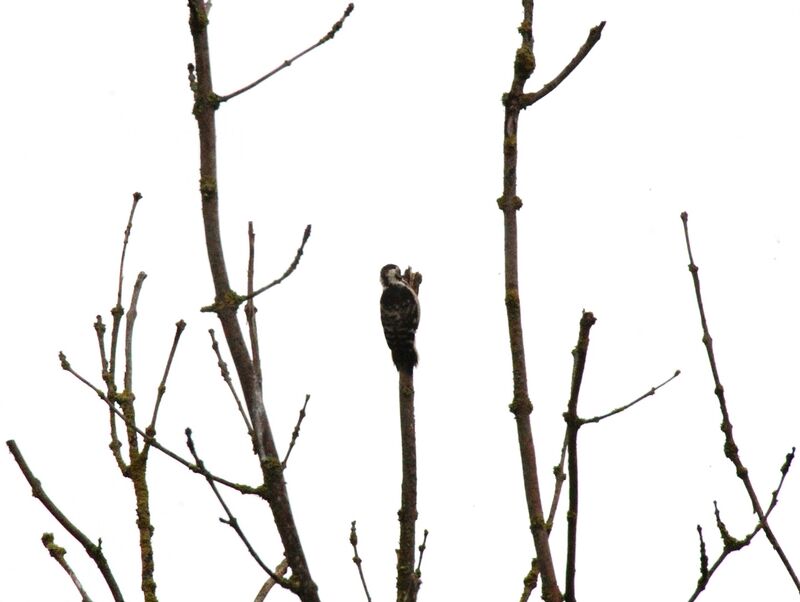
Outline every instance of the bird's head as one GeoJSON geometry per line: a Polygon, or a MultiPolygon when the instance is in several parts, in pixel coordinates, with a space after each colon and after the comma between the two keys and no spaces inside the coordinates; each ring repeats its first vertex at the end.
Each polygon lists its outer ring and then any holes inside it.
{"type": "Polygon", "coordinates": [[[381,269],[380,276],[381,283],[384,288],[402,282],[402,274],[400,268],[394,264],[387,264],[381,269]]]}

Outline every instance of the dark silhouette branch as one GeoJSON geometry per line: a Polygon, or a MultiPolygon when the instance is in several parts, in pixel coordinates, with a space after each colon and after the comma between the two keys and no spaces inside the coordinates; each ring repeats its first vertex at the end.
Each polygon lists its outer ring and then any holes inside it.
{"type": "Polygon", "coordinates": [[[722,418],[721,430],[724,434],[724,454],[735,467],[737,477],[741,480],[767,538],[786,569],[796,588],[800,593],[800,582],[790,562],[767,521],[767,516],[759,501],[747,469],[741,459],[733,434],[733,428],[728,410],[724,389],[719,374],[713,347],[713,341],[709,331],[701,293],[700,282],[698,273],[699,269],[694,262],[688,230],[688,214],[684,211],[681,215],[683,225],[687,252],[690,262],[688,267],[692,277],[703,335],[702,340],[706,350],[715,386],[714,392],[718,400],[722,418]]]}
{"type": "Polygon", "coordinates": [[[291,439],[287,451],[283,460],[282,461],[282,465],[284,469],[287,467],[289,457],[295,445],[300,433],[300,427],[306,415],[306,410],[308,402],[310,398],[310,394],[306,394],[304,404],[299,412],[298,419],[292,433],[291,439]]]}
{"type": "MultiPolygon", "coordinates": [[[[237,518],[233,515],[224,499],[218,489],[214,480],[206,476],[206,479],[214,494],[227,515],[227,519],[219,518],[220,522],[229,526],[233,529],[244,544],[250,554],[256,562],[275,582],[283,587],[292,591],[298,594],[296,587],[292,585],[291,581],[283,578],[269,568],[262,560],[249,541],[244,532],[239,525],[237,518]]],[[[192,437],[192,432],[190,428],[186,428],[185,431],[187,446],[198,467],[207,473],[205,470],[204,462],[199,458],[192,437]]]]}
{"type": "Polygon", "coordinates": [[[221,324],[238,377],[255,435],[256,448],[263,477],[264,491],[292,573],[292,581],[302,602],[319,602],[318,591],[310,572],[292,511],[280,460],[266,411],[254,364],[247,347],[237,315],[240,298],[231,288],[225,262],[220,230],[216,151],[216,133],[215,114],[220,101],[213,89],[208,34],[208,17],[206,4],[201,0],[189,0],[190,17],[189,22],[194,49],[195,63],[189,67],[190,86],[194,94],[193,113],[197,121],[200,152],[200,195],[207,254],[215,292],[214,307],[221,324]]]}
{"type": "Polygon", "coordinates": [[[565,419],[567,424],[568,467],[569,489],[569,507],[567,513],[567,552],[565,590],[564,598],[566,602],[575,602],[575,588],[577,541],[577,524],[579,504],[577,438],[580,424],[577,412],[577,405],[585,367],[589,343],[589,333],[596,320],[592,313],[584,311],[580,321],[578,342],[572,352],[573,358],[573,366],[570,395],[565,419]]]}
{"type": "Polygon", "coordinates": [[[102,551],[101,541],[96,545],[79,529],[75,526],[49,497],[29,467],[14,440],[8,440],[7,446],[24,476],[31,487],[33,496],[40,501],[47,510],[72,537],[82,545],[87,555],[93,560],[104,579],[115,602],[124,602],[124,599],[114,576],[102,551]]]}
{"type": "Polygon", "coordinates": [[[69,576],[81,596],[81,602],[92,602],[91,598],[85,590],[80,580],[68,563],[65,558],[66,550],[56,544],[52,533],[43,533],[41,540],[43,545],[50,555],[69,576]]]}
{"type": "Polygon", "coordinates": [[[356,521],[351,521],[351,529],[349,541],[353,549],[354,555],[352,559],[357,568],[361,582],[367,601],[367,602],[371,602],[371,597],[369,593],[362,567],[362,560],[359,555],[357,547],[358,541],[356,526],[356,521]]]}
{"type": "Polygon", "coordinates": [[[335,23],[327,34],[314,44],[289,59],[285,60],[282,64],[256,80],[250,84],[230,94],[218,98],[220,103],[225,102],[243,93],[248,91],[284,69],[290,66],[297,60],[333,38],[342,27],[345,20],[353,11],[354,6],[351,2],[346,8],[342,17],[335,23]]]}

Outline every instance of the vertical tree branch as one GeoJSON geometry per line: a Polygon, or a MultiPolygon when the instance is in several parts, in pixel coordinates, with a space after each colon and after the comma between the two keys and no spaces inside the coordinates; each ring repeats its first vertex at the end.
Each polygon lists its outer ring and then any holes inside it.
{"type": "MultiPolygon", "coordinates": [[[[529,520],[542,578],[542,598],[548,602],[560,602],[561,598],[549,545],[547,525],[543,514],[535,451],[530,420],[532,409],[528,388],[522,327],[518,274],[517,221],[516,215],[523,203],[517,194],[518,122],[521,111],[544,95],[540,93],[529,95],[524,94],[525,84],[534,72],[536,63],[533,47],[532,20],[534,0],[523,0],[523,20],[518,30],[521,36],[521,43],[515,54],[514,73],[510,89],[502,98],[505,109],[503,140],[503,193],[497,202],[504,215],[505,298],[512,360],[513,384],[513,400],[510,408],[515,417],[529,520]]],[[[599,39],[604,23],[590,30],[589,37],[576,56],[560,75],[548,85],[547,94],[564,80],[585,57],[599,39]]]]}
{"type": "Polygon", "coordinates": [[[126,320],[124,390],[116,397],[123,415],[127,433],[129,464],[123,471],[123,475],[132,481],[136,503],[136,524],[139,534],[139,541],[141,565],[141,586],[145,602],[157,602],[152,539],[154,529],[152,525],[149,503],[149,487],[147,481],[147,453],[140,452],[134,403],[136,398],[133,389],[133,333],[138,310],[138,300],[146,273],[140,272],[134,285],[131,301],[126,320]]]}
{"type": "Polygon", "coordinates": [[[565,593],[565,602],[575,602],[575,585],[577,542],[578,497],[578,468],[577,439],[580,423],[577,412],[577,404],[585,366],[589,342],[589,333],[596,320],[592,312],[583,312],[580,324],[578,341],[572,353],[574,360],[570,395],[567,412],[565,416],[567,423],[569,498],[569,508],[567,514],[567,555],[565,593]]]}
{"type": "Polygon", "coordinates": [[[311,577],[290,505],[283,471],[257,382],[256,370],[247,348],[236,313],[238,305],[235,293],[231,290],[223,252],[220,232],[216,156],[215,112],[219,105],[219,97],[213,92],[208,35],[208,16],[206,3],[202,0],[189,0],[190,28],[194,47],[195,65],[190,67],[190,80],[194,94],[194,114],[197,120],[200,145],[200,191],[206,246],[215,293],[215,306],[240,382],[255,434],[268,502],[292,572],[292,578],[298,582],[299,596],[303,602],[319,602],[317,587],[311,577]]]}
{"type": "Polygon", "coordinates": [[[530,421],[532,406],[528,392],[524,345],[522,329],[518,274],[517,227],[516,213],[523,204],[517,195],[517,142],[518,122],[524,85],[535,69],[533,49],[532,20],[533,0],[523,0],[523,20],[518,30],[522,39],[515,58],[513,78],[510,91],[503,98],[505,107],[503,149],[504,162],[503,173],[503,194],[498,203],[504,217],[505,299],[512,361],[513,383],[513,400],[510,408],[515,417],[529,520],[543,582],[543,598],[548,602],[561,602],[561,597],[556,578],[548,540],[547,526],[543,513],[534,445],[530,421]]]}
{"type": "Polygon", "coordinates": [[[415,602],[419,585],[414,572],[415,558],[415,530],[417,515],[417,479],[413,373],[409,373],[399,370],[399,392],[402,462],[401,506],[398,515],[400,526],[399,548],[397,552],[397,602],[415,602]]]}

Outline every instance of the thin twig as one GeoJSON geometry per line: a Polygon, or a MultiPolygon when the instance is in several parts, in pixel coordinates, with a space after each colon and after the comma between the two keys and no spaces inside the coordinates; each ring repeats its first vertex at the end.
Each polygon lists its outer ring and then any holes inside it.
{"type": "MultiPolygon", "coordinates": [[[[219,518],[220,522],[229,526],[233,529],[242,541],[250,554],[260,567],[277,583],[283,587],[296,592],[290,581],[283,578],[274,572],[262,561],[239,525],[237,520],[228,507],[217,487],[213,479],[206,477],[208,483],[223,509],[227,515],[227,519],[219,518]]],[[[192,432],[190,428],[186,428],[185,432],[187,440],[187,445],[198,467],[204,470],[204,462],[198,457],[192,437],[192,432]]]]}
{"type": "Polygon", "coordinates": [[[259,342],[256,316],[257,309],[253,301],[254,284],[255,240],[255,235],[252,220],[248,224],[248,232],[249,250],[247,280],[247,291],[248,299],[245,305],[245,313],[247,320],[251,346],[251,351],[257,382],[257,387],[263,391],[263,380],[259,342]]]}
{"type": "MultiPolygon", "coordinates": [[[[735,551],[747,546],[763,527],[760,520],[751,532],[743,540],[738,540],[730,536],[721,519],[717,503],[714,503],[717,525],[723,544],[723,549],[720,555],[709,569],[708,564],[708,559],[705,555],[705,544],[702,537],[702,528],[698,525],[701,542],[700,570],[701,574],[695,590],[688,602],[693,602],[705,588],[713,575],[728,555],[735,551]]],[[[781,476],[778,485],[772,494],[772,500],[766,512],[768,518],[778,503],[778,495],[781,490],[795,454],[794,446],[791,452],[787,454],[786,459],[780,470],[781,476]]]]}
{"type": "Polygon", "coordinates": [[[367,602],[371,602],[371,597],[369,593],[362,567],[362,560],[358,553],[357,547],[358,541],[356,527],[356,521],[351,521],[351,529],[349,541],[353,549],[354,555],[352,559],[357,568],[362,585],[367,601],[367,602]]]}
{"type": "Polygon", "coordinates": [[[122,291],[124,271],[124,265],[127,248],[132,228],[133,219],[135,211],[142,196],[139,192],[133,193],[133,198],[129,217],[124,234],[123,245],[120,259],[118,279],[117,306],[121,306],[122,291]]]}
{"type": "Polygon", "coordinates": [[[660,384],[652,388],[647,392],[634,400],[605,414],[586,419],[580,419],[580,424],[583,425],[591,423],[597,423],[604,419],[620,413],[626,410],[646,398],[655,394],[662,387],[669,383],[681,374],[681,370],[676,370],[672,376],[660,384]]]}
{"type": "Polygon", "coordinates": [[[93,385],[85,378],[73,369],[64,354],[60,352],[59,356],[62,368],[95,392],[106,404],[114,415],[123,421],[126,426],[131,427],[142,437],[144,441],[193,472],[211,479],[220,484],[244,494],[251,494],[263,497],[261,489],[235,483],[213,474],[193,464],[159,443],[155,437],[149,435],[134,424],[128,424],[124,416],[108,399],[103,391],[93,385]]]}
{"type": "MultiPolygon", "coordinates": [[[[255,597],[254,602],[263,602],[276,583],[276,581],[270,577],[265,582],[255,597]]],[[[273,573],[281,577],[284,577],[288,568],[288,561],[285,557],[278,565],[273,573]]]]}
{"type": "Polygon", "coordinates": [[[567,513],[567,551],[565,589],[564,598],[566,602],[575,602],[575,587],[577,544],[577,527],[579,503],[577,438],[580,425],[577,412],[577,405],[588,353],[589,340],[589,333],[596,320],[592,312],[584,311],[580,321],[578,341],[572,353],[574,359],[568,408],[565,417],[567,428],[569,496],[569,507],[567,513]]]}
{"type": "Polygon", "coordinates": [[[106,354],[104,337],[106,329],[105,324],[103,323],[101,315],[97,315],[94,327],[97,337],[101,363],[101,372],[104,382],[109,385],[108,378],[109,374],[108,371],[108,362],[106,354]]]}
{"type": "Polygon", "coordinates": [[[538,584],[538,579],[540,572],[538,560],[535,556],[532,561],[530,570],[523,581],[523,591],[520,597],[520,602],[528,602],[532,593],[538,584]]]}
{"type": "Polygon", "coordinates": [[[703,536],[702,527],[698,523],[697,530],[699,539],[700,561],[700,577],[698,581],[698,584],[707,582],[709,569],[708,564],[708,559],[705,542],[703,536]]]}
{"type": "Polygon", "coordinates": [[[95,563],[103,577],[115,602],[124,602],[122,594],[105,557],[102,551],[101,545],[96,545],[79,529],[72,523],[48,496],[28,465],[14,440],[8,440],[7,446],[27,481],[32,488],[32,495],[39,500],[48,511],[64,528],[70,535],[82,545],[87,554],[95,563]]]}
{"type": "Polygon", "coordinates": [[[54,558],[70,578],[81,596],[81,602],[92,602],[91,598],[85,590],[82,584],[77,576],[65,559],[66,550],[56,544],[52,533],[44,533],[41,539],[42,543],[52,558],[54,558]]]}
{"type": "Polygon", "coordinates": [[[248,301],[282,282],[295,271],[303,254],[305,245],[309,238],[311,233],[311,225],[307,225],[303,236],[301,244],[297,251],[294,259],[283,275],[267,285],[251,293],[249,291],[247,296],[241,299],[243,301],[248,301]]]}
{"type": "Polygon", "coordinates": [[[565,426],[565,431],[560,456],[559,464],[553,467],[553,472],[555,479],[555,483],[553,495],[547,520],[547,525],[548,535],[552,530],[556,512],[564,482],[566,481],[566,475],[564,472],[564,466],[566,459],[568,440],[568,427],[565,426]]]}
{"type": "Polygon", "coordinates": [[[703,334],[702,340],[705,346],[715,386],[714,392],[718,400],[722,418],[721,429],[725,435],[724,451],[725,455],[735,467],[737,475],[743,483],[752,504],[754,512],[758,515],[760,523],[768,540],[779,557],[796,588],[800,593],[800,582],[790,562],[767,521],[767,517],[762,508],[750,478],[748,470],[742,462],[734,437],[723,386],[721,382],[713,348],[713,343],[708,326],[702,298],[698,270],[693,258],[688,229],[688,214],[684,211],[681,215],[689,261],[689,270],[692,276],[696,298],[703,334]]]}
{"type": "MultiPolygon", "coordinates": [[[[157,396],[150,423],[145,432],[152,437],[157,433],[155,427],[158,413],[163,396],[166,390],[166,383],[181,335],[186,326],[185,320],[179,320],[176,324],[176,331],[162,378],[158,388],[157,396]]],[[[142,453],[146,455],[151,444],[150,440],[146,440],[142,453]]]]}
{"type": "Polygon", "coordinates": [[[109,391],[115,391],[116,387],[116,353],[119,340],[119,330],[124,311],[121,304],[124,270],[125,257],[131,231],[134,214],[139,201],[142,197],[141,193],[135,192],[133,196],[132,204],[128,222],[124,233],[123,244],[120,261],[118,279],[118,285],[116,305],[111,309],[112,319],[112,328],[109,357],[109,370],[108,383],[109,391]]]}
{"type": "MultiPolygon", "coordinates": [[[[113,399],[116,393],[106,354],[104,337],[106,329],[101,316],[97,314],[94,328],[97,336],[101,362],[101,372],[102,378],[106,385],[107,392],[106,395],[108,399],[113,399]]],[[[119,440],[116,425],[116,418],[113,411],[109,408],[109,423],[111,443],[109,444],[109,448],[121,473],[125,474],[129,469],[122,456],[121,451],[122,446],[119,440]]]]}
{"type": "Polygon", "coordinates": [[[139,272],[133,289],[130,306],[126,315],[125,348],[125,363],[124,390],[130,394],[133,390],[133,332],[136,319],[138,315],[138,301],[143,283],[147,276],[145,272],[139,272]]]}
{"type": "Polygon", "coordinates": [[[226,363],[222,358],[218,343],[215,337],[215,333],[214,329],[209,329],[209,333],[212,341],[212,348],[217,357],[218,363],[223,379],[228,386],[233,396],[240,414],[244,421],[249,436],[252,439],[254,435],[252,426],[234,386],[226,363]]]}
{"type": "Polygon", "coordinates": [[[424,553],[427,548],[427,540],[429,533],[428,529],[424,529],[423,534],[423,541],[418,548],[419,554],[416,571],[416,575],[420,586],[421,584],[421,566],[423,558],[424,553]]]}
{"type": "Polygon", "coordinates": [[[593,47],[600,39],[604,26],[607,22],[603,21],[590,30],[586,40],[570,63],[553,79],[536,92],[523,95],[522,99],[524,108],[530,106],[550,93],[569,76],[586,57],[593,47]]]}
{"type": "Polygon", "coordinates": [[[303,406],[300,411],[297,422],[293,430],[290,442],[285,456],[282,462],[282,465],[284,469],[286,468],[290,454],[295,445],[300,433],[300,427],[306,415],[306,408],[311,394],[306,394],[305,400],[303,406]]]}
{"type": "Polygon", "coordinates": [[[292,65],[295,61],[333,38],[337,32],[341,29],[345,20],[353,12],[354,6],[351,2],[346,8],[343,15],[332,27],[329,32],[313,45],[302,51],[291,58],[286,60],[279,66],[253,82],[234,92],[224,96],[222,96],[218,99],[220,103],[225,102],[253,88],[282,70],[292,65]]]}

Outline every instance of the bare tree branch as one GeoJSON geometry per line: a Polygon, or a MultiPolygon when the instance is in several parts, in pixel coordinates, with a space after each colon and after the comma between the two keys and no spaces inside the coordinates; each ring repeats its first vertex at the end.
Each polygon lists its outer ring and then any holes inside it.
{"type": "Polygon", "coordinates": [[[416,448],[413,374],[398,370],[400,414],[402,465],[401,506],[398,515],[400,526],[399,547],[397,551],[397,602],[415,602],[419,585],[414,575],[415,557],[415,532],[417,516],[417,487],[416,448]]]}
{"type": "Polygon", "coordinates": [[[294,259],[283,275],[267,285],[258,289],[252,293],[248,291],[248,295],[240,300],[244,301],[248,301],[282,282],[295,271],[303,254],[304,248],[311,234],[311,225],[306,226],[301,244],[297,251],[294,259]]]}
{"type": "Polygon", "coordinates": [[[367,602],[371,602],[371,597],[369,593],[362,567],[362,560],[359,556],[357,547],[358,541],[356,526],[356,521],[351,521],[351,529],[349,541],[353,549],[354,555],[352,559],[357,568],[362,585],[367,601],[367,602]]]}
{"type": "Polygon", "coordinates": [[[283,471],[252,358],[249,353],[237,314],[237,309],[241,299],[231,288],[221,238],[219,214],[219,195],[216,153],[216,129],[215,114],[220,102],[213,88],[209,45],[207,5],[202,0],[189,0],[189,23],[194,50],[195,65],[190,66],[190,86],[194,95],[193,113],[197,121],[200,153],[200,194],[206,247],[214,289],[214,307],[221,324],[238,377],[251,422],[263,479],[264,491],[292,573],[292,582],[298,589],[300,602],[319,602],[318,588],[312,577],[293,514],[283,471]]]}
{"type": "Polygon", "coordinates": [[[334,24],[329,32],[314,44],[297,54],[291,58],[286,60],[279,66],[253,82],[234,92],[218,98],[220,103],[225,102],[253,88],[282,70],[290,66],[297,60],[321,45],[332,39],[335,35],[342,27],[345,20],[353,11],[354,6],[351,2],[346,8],[342,17],[334,24]]]}
{"type": "Polygon", "coordinates": [[[121,304],[125,257],[128,243],[131,231],[134,214],[142,195],[138,192],[133,194],[132,204],[128,222],[124,233],[123,246],[121,254],[118,279],[117,301],[111,312],[113,320],[112,325],[111,344],[109,358],[108,385],[110,391],[115,388],[116,376],[116,352],[119,339],[119,329],[124,310],[121,304]]]}
{"type": "Polygon", "coordinates": [[[96,387],[73,369],[64,354],[60,352],[59,356],[62,368],[91,389],[106,403],[112,413],[123,421],[126,426],[131,428],[153,447],[184,466],[193,472],[212,479],[216,482],[244,494],[251,494],[263,497],[262,489],[234,483],[221,477],[211,474],[188,461],[159,443],[155,437],[150,436],[135,425],[127,423],[124,415],[113,404],[100,389],[96,387]]]}
{"type": "Polygon", "coordinates": [[[676,378],[681,374],[681,370],[676,370],[672,376],[660,384],[652,388],[647,392],[627,404],[616,408],[605,414],[586,419],[580,419],[580,424],[583,425],[593,423],[597,423],[609,417],[613,416],[622,412],[633,406],[649,396],[653,396],[658,390],[676,378]]]}
{"type": "MultiPolygon", "coordinates": [[[[156,433],[155,427],[158,413],[163,396],[166,390],[166,383],[181,335],[186,326],[185,321],[179,320],[176,324],[176,331],[162,378],[158,388],[157,396],[150,423],[145,431],[149,437],[154,437],[156,433]]],[[[146,455],[151,445],[152,439],[146,439],[142,454],[146,455]]]]}
{"type": "Polygon", "coordinates": [[[132,203],[128,222],[124,234],[123,244],[119,266],[117,300],[117,306],[121,306],[122,291],[124,272],[124,266],[127,248],[132,228],[133,219],[135,211],[142,196],[139,192],[135,192],[133,195],[132,203]]]}
{"type": "Polygon", "coordinates": [[[546,84],[539,91],[532,93],[524,94],[522,98],[523,107],[526,108],[544,97],[551,92],[570,75],[585,58],[594,46],[600,39],[602,31],[605,26],[606,22],[602,22],[590,30],[587,39],[575,56],[570,62],[555,78],[546,84]]]}
{"type": "MultiPolygon", "coordinates": [[[[688,602],[693,602],[705,588],[713,575],[728,555],[747,546],[762,528],[763,524],[760,520],[752,531],[743,539],[738,540],[730,536],[721,519],[716,501],[714,503],[717,525],[723,544],[723,549],[720,555],[709,569],[701,525],[696,526],[700,537],[700,570],[701,574],[695,590],[688,602]]],[[[781,476],[778,485],[772,494],[772,500],[766,512],[767,517],[771,514],[777,504],[779,493],[782,487],[795,454],[795,447],[787,454],[786,459],[780,470],[781,476]]]]}
{"type": "MultiPolygon", "coordinates": [[[[206,479],[213,492],[226,514],[228,518],[224,519],[220,518],[220,522],[229,525],[236,533],[242,541],[250,554],[260,567],[268,574],[270,578],[283,587],[292,591],[298,594],[296,587],[292,585],[290,580],[286,580],[270,569],[261,559],[239,525],[238,521],[229,508],[215,484],[214,480],[206,476],[206,479]]],[[[196,451],[192,436],[192,432],[190,428],[186,428],[185,432],[187,440],[187,445],[194,459],[196,464],[201,470],[205,470],[204,463],[199,457],[196,451]]]]}
{"type": "MultiPolygon", "coordinates": [[[[254,602],[263,602],[276,583],[276,581],[270,577],[265,582],[254,599],[254,602]]],[[[284,577],[288,568],[288,561],[284,558],[275,569],[274,573],[280,577],[284,577]]]]}
{"type": "Polygon", "coordinates": [[[428,529],[424,529],[423,534],[423,541],[418,548],[419,556],[415,573],[417,581],[417,587],[419,588],[421,585],[421,566],[425,550],[427,549],[427,540],[429,533],[428,529]]]}
{"type": "Polygon", "coordinates": [[[102,551],[101,544],[96,545],[79,529],[75,526],[49,497],[29,467],[14,440],[10,440],[6,442],[8,448],[27,481],[32,488],[32,494],[64,528],[72,537],[82,545],[86,553],[95,563],[103,577],[115,602],[124,602],[122,594],[105,557],[102,551]]]}
{"type": "Polygon", "coordinates": [[[81,596],[81,602],[92,602],[92,601],[76,574],[67,562],[65,556],[67,551],[56,544],[52,533],[43,533],[41,540],[45,548],[48,552],[69,576],[81,596]]]}
{"type": "MultiPolygon", "coordinates": [[[[505,300],[512,362],[513,398],[510,408],[516,422],[529,522],[543,582],[542,598],[547,602],[561,602],[562,596],[558,584],[548,539],[549,533],[543,511],[535,450],[530,419],[533,408],[529,395],[520,302],[517,221],[517,212],[523,205],[517,193],[518,124],[521,111],[557,86],[579,64],[597,40],[588,43],[562,72],[562,74],[538,93],[525,94],[524,87],[536,68],[532,34],[533,0],[523,0],[523,19],[518,29],[521,37],[520,45],[515,54],[513,77],[509,91],[502,96],[505,110],[503,137],[503,192],[497,203],[504,216],[505,300]]],[[[593,30],[598,40],[602,24],[593,30]]]]}
{"type": "Polygon", "coordinates": [[[735,467],[737,475],[742,482],[767,538],[780,559],[798,591],[800,593],[800,582],[792,566],[767,521],[767,516],[763,510],[751,481],[748,470],[742,462],[733,434],[733,429],[729,414],[723,386],[720,378],[701,294],[700,282],[698,273],[699,269],[693,259],[688,229],[688,213],[681,213],[688,256],[690,262],[688,267],[692,277],[703,335],[702,340],[706,350],[715,386],[714,391],[719,403],[722,419],[721,429],[725,437],[724,450],[725,455],[735,467]]]}
{"type": "Polygon", "coordinates": [[[252,220],[248,224],[248,232],[249,250],[247,280],[247,302],[245,306],[245,313],[247,320],[250,339],[250,344],[254,367],[256,374],[258,388],[263,392],[263,378],[256,316],[257,309],[253,301],[254,294],[255,250],[255,235],[252,220]]]}
{"type": "Polygon", "coordinates": [[[579,503],[577,438],[580,424],[577,412],[577,404],[585,367],[589,343],[589,333],[596,320],[592,313],[584,311],[580,321],[578,341],[572,353],[574,358],[570,395],[567,411],[565,417],[567,424],[568,466],[569,490],[569,508],[567,514],[567,552],[565,590],[564,598],[566,602],[575,602],[575,588],[577,541],[577,524],[579,503]]]}
{"type": "Polygon", "coordinates": [[[290,454],[295,445],[300,433],[300,427],[306,415],[306,408],[311,394],[306,394],[304,403],[299,413],[297,422],[293,430],[290,442],[285,456],[282,462],[282,465],[284,469],[286,468],[290,454]]]}
{"type": "Polygon", "coordinates": [[[231,378],[227,364],[222,357],[220,352],[219,345],[215,337],[215,333],[214,329],[209,329],[209,333],[212,341],[212,349],[216,354],[222,378],[228,386],[234,399],[240,414],[245,424],[248,434],[252,440],[254,436],[254,432],[231,378]]]}

